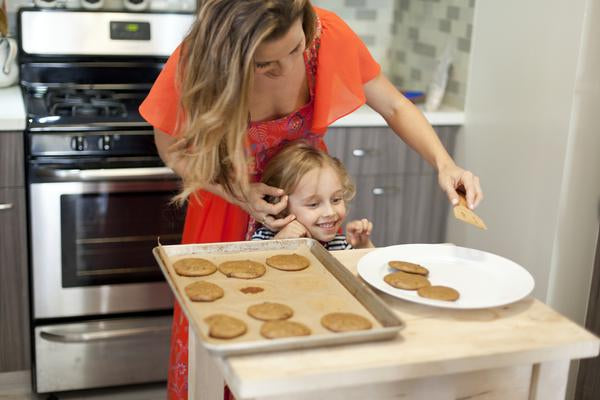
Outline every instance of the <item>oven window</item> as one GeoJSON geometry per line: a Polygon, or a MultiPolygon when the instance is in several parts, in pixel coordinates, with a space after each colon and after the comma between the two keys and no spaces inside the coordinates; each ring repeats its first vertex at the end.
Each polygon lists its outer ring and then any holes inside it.
{"type": "Polygon", "coordinates": [[[157,244],[157,237],[164,244],[179,244],[183,227],[185,209],[169,204],[173,192],[140,192],[61,195],[62,283],[62,287],[77,287],[110,284],[146,282],[163,280],[162,274],[152,254],[152,250],[157,244]]]}

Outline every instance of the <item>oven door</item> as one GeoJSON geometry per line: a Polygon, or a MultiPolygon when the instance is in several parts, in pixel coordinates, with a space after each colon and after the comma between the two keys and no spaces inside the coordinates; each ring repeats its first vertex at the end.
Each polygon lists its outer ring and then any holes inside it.
{"type": "Polygon", "coordinates": [[[124,168],[88,170],[61,169],[44,166],[37,169],[33,175],[37,177],[30,185],[30,219],[32,256],[34,319],[79,316],[100,315],[112,313],[166,309],[173,305],[170,291],[150,252],[159,239],[163,244],[180,243],[185,210],[172,205],[170,201],[178,186],[178,180],[168,168],[124,168]]]}

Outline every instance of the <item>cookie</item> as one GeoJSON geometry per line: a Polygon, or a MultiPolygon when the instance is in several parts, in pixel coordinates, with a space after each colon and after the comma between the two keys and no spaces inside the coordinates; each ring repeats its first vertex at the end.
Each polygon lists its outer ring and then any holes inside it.
{"type": "Polygon", "coordinates": [[[391,268],[404,272],[426,276],[429,274],[429,270],[426,268],[418,264],[402,261],[389,261],[388,264],[391,268]]]}
{"type": "Polygon", "coordinates": [[[310,265],[310,261],[305,257],[294,253],[295,254],[287,254],[277,255],[270,257],[266,258],[266,264],[272,267],[280,270],[289,271],[297,271],[305,269],[310,265]]]}
{"type": "Polygon", "coordinates": [[[414,290],[431,285],[428,279],[422,275],[412,274],[400,271],[388,274],[384,277],[384,281],[390,285],[396,288],[408,290],[414,290]]]}
{"type": "Polygon", "coordinates": [[[224,290],[219,286],[215,284],[205,281],[200,280],[192,283],[186,286],[184,290],[189,299],[193,301],[206,302],[210,302],[223,297],[224,295],[224,290]]]}
{"type": "Polygon", "coordinates": [[[218,266],[219,271],[228,277],[238,278],[243,279],[252,279],[257,278],[265,274],[267,268],[261,263],[249,260],[238,260],[236,261],[230,261],[222,263],[218,266]]]}
{"type": "Polygon", "coordinates": [[[220,339],[231,339],[243,335],[247,330],[246,324],[240,319],[223,314],[214,314],[204,319],[204,320],[209,326],[209,336],[220,339]]]}
{"type": "Polygon", "coordinates": [[[214,273],[217,269],[216,265],[208,260],[200,258],[186,258],[176,261],[173,265],[174,269],[177,274],[183,276],[193,277],[210,275],[214,273]]]}
{"type": "Polygon", "coordinates": [[[311,334],[311,330],[303,324],[297,322],[285,320],[277,320],[275,321],[268,321],[263,324],[260,330],[261,335],[266,338],[270,339],[290,337],[297,336],[307,336],[311,334]]]}
{"type": "Polygon", "coordinates": [[[250,316],[256,319],[265,321],[276,320],[284,320],[290,318],[294,313],[292,309],[288,306],[283,304],[270,302],[263,302],[265,303],[256,304],[248,307],[247,312],[250,316]]]}
{"type": "Polygon", "coordinates": [[[255,294],[261,292],[265,290],[261,287],[255,286],[249,286],[247,287],[241,288],[240,291],[245,294],[255,294]]]}
{"type": "Polygon", "coordinates": [[[367,319],[357,314],[349,313],[336,312],[327,314],[321,318],[321,324],[326,328],[334,332],[343,332],[361,330],[367,330],[372,328],[372,323],[367,319]]]}
{"type": "Polygon", "coordinates": [[[452,288],[440,285],[431,286],[425,287],[418,289],[418,294],[422,297],[436,300],[449,301],[456,301],[460,296],[459,292],[452,288]]]}

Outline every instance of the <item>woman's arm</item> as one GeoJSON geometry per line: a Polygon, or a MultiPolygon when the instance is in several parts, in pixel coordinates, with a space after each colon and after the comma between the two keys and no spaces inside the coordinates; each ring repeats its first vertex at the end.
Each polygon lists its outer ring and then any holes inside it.
{"type": "Polygon", "coordinates": [[[381,115],[395,133],[411,147],[415,150],[431,165],[438,171],[438,180],[441,187],[446,193],[452,204],[458,204],[458,195],[455,189],[462,188],[466,191],[467,202],[470,208],[475,208],[482,200],[483,196],[478,177],[468,171],[457,166],[440,141],[435,131],[418,108],[401,94],[388,80],[384,75],[380,75],[365,84],[364,89],[368,105],[381,115]]]}
{"type": "MultiPolygon", "coordinates": [[[[252,183],[250,186],[250,193],[246,194],[247,201],[241,201],[231,196],[223,190],[222,186],[217,184],[207,184],[202,189],[221,197],[231,203],[237,205],[264,225],[273,230],[279,230],[295,219],[295,215],[289,215],[285,218],[277,219],[274,216],[282,212],[287,206],[287,196],[284,196],[283,190],[260,183],[252,183]],[[278,203],[272,204],[263,199],[267,195],[278,197],[281,199],[278,203]]],[[[178,139],[158,129],[154,129],[154,134],[155,142],[159,155],[163,162],[177,174],[182,177],[185,173],[185,158],[178,156],[178,151],[183,149],[184,143],[178,139]]]]}

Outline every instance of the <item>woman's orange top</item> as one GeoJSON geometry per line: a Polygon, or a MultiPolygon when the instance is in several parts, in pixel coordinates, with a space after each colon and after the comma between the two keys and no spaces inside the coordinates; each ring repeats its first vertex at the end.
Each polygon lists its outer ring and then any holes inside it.
{"type": "MultiPolygon", "coordinates": [[[[343,20],[333,13],[319,8],[315,8],[321,24],[321,39],[316,72],[314,110],[311,130],[316,133],[324,133],[329,125],[338,119],[352,112],[364,104],[366,100],[363,89],[363,84],[376,77],[380,71],[380,66],[372,57],[365,45],[343,20]]],[[[176,135],[175,130],[179,97],[175,79],[180,53],[179,46],[171,56],[139,110],[142,116],[154,127],[171,135],[176,135]]]]}

